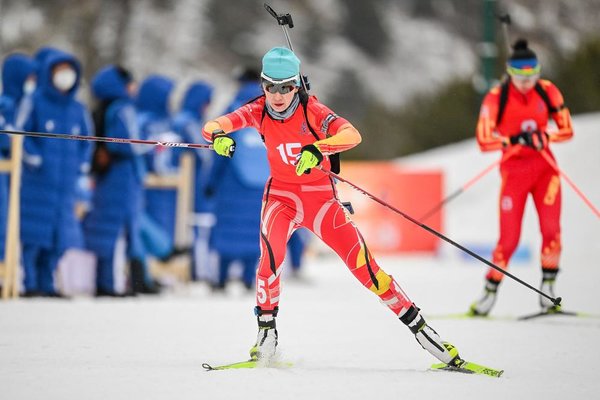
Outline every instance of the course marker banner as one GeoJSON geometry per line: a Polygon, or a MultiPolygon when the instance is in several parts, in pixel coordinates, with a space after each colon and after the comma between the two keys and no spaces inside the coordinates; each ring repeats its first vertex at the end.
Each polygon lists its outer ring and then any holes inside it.
{"type": "MultiPolygon", "coordinates": [[[[442,201],[443,174],[441,170],[429,169],[425,170],[403,169],[391,162],[356,162],[344,161],[340,176],[358,184],[368,192],[418,220],[430,210],[442,201]]],[[[351,201],[355,214],[351,217],[356,223],[368,244],[369,248],[378,253],[419,252],[436,252],[440,242],[438,238],[416,225],[394,213],[340,181],[337,186],[341,201],[351,201]]],[[[442,233],[443,217],[444,209],[421,222],[442,233]]]]}

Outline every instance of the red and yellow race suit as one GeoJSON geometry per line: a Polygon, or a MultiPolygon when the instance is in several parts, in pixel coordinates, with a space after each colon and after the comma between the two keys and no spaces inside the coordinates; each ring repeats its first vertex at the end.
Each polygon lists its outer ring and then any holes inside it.
{"type": "MultiPolygon", "coordinates": [[[[500,86],[492,88],[484,99],[480,112],[476,135],[479,146],[482,151],[502,150],[503,156],[500,166],[502,181],[499,206],[500,222],[500,237],[493,254],[493,263],[505,269],[519,242],[523,214],[528,194],[531,194],[538,214],[540,229],[542,234],[541,265],[543,269],[557,271],[561,249],[560,226],[561,198],[561,188],[559,174],[544,158],[543,151],[554,161],[554,157],[548,146],[540,151],[531,147],[520,145],[510,145],[510,137],[525,131],[538,131],[547,133],[549,143],[566,141],[573,136],[573,132],[569,110],[564,107],[562,95],[556,86],[546,79],[538,81],[546,93],[550,102],[558,111],[550,112],[542,96],[534,89],[524,94],[520,92],[510,83],[508,89],[508,95],[502,120],[496,127],[500,98],[500,86]],[[548,127],[549,115],[554,121],[557,127],[552,130],[548,127]]],[[[499,282],[504,275],[491,268],[486,277],[490,280],[499,282]]]]}
{"type": "Polygon", "coordinates": [[[356,278],[366,287],[378,295],[396,315],[402,316],[412,303],[393,279],[378,266],[357,228],[350,219],[347,211],[338,199],[335,185],[331,177],[314,168],[310,174],[296,175],[295,164],[301,149],[304,145],[314,144],[325,156],[321,166],[327,170],[330,166],[328,155],[350,149],[360,143],[361,135],[347,120],[338,116],[312,96],[308,100],[305,117],[303,108],[300,104],[294,113],[285,120],[274,120],[264,111],[265,101],[264,96],[204,125],[203,135],[206,140],[211,141],[212,132],[220,129],[227,133],[251,126],[257,129],[264,138],[271,174],[264,191],[260,233],[261,255],[257,272],[256,289],[257,305],[263,310],[274,310],[278,305],[280,297],[280,280],[287,242],[291,234],[301,226],[310,230],[338,254],[356,278]],[[306,119],[320,139],[316,140],[307,125],[306,119]]]}

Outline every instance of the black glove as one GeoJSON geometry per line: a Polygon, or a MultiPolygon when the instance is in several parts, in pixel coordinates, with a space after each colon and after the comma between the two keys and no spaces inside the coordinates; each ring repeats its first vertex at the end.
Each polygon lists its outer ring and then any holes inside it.
{"type": "Polygon", "coordinates": [[[521,132],[516,135],[510,136],[510,141],[511,145],[517,145],[517,144],[530,147],[536,150],[540,151],[547,147],[548,143],[548,133],[537,130],[532,132],[527,131],[521,132]]]}

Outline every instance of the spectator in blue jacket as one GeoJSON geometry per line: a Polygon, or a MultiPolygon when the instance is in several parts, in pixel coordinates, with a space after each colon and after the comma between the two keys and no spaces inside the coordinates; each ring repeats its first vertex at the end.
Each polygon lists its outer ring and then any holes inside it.
{"type": "MultiPolygon", "coordinates": [[[[35,65],[33,61],[29,56],[19,53],[13,53],[5,58],[2,67],[2,93],[0,96],[0,129],[13,130],[22,128],[15,125],[15,118],[21,100],[25,92],[31,91],[35,82],[35,65]]],[[[0,260],[4,259],[5,238],[7,218],[8,196],[8,188],[9,180],[7,174],[2,173],[0,176],[0,260]]],[[[0,160],[8,157],[10,150],[10,139],[8,135],[0,133],[0,160]]]]}
{"type": "MultiPolygon", "coordinates": [[[[143,182],[145,174],[143,155],[147,145],[101,142],[96,145],[92,166],[92,175],[95,182],[90,211],[84,219],[84,228],[86,247],[97,255],[96,295],[118,297],[129,293],[146,292],[146,287],[142,266],[143,260],[136,258],[142,253],[139,233],[140,217],[143,210],[143,182]],[[114,259],[116,244],[121,236],[127,244],[127,258],[130,264],[130,275],[131,291],[123,292],[122,288],[115,287],[114,272],[114,259]]],[[[97,136],[124,139],[141,139],[133,98],[136,83],[131,73],[121,66],[109,65],[96,72],[91,82],[92,93],[98,101],[93,117],[97,136]]]]}
{"type": "MultiPolygon", "coordinates": [[[[67,248],[82,248],[83,244],[80,224],[75,215],[75,202],[77,179],[88,168],[91,148],[89,142],[83,141],[27,137],[24,142],[23,167],[21,190],[21,240],[23,248],[23,256],[25,296],[60,296],[54,286],[53,274],[60,258],[67,248]]],[[[55,49],[46,55],[38,70],[37,88],[31,99],[31,109],[25,119],[24,129],[30,131],[82,135],[94,134],[88,110],[76,98],[81,76],[80,62],[72,55],[55,49]]]]}
{"type": "MultiPolygon", "coordinates": [[[[242,281],[248,289],[254,288],[255,271],[260,254],[259,239],[260,213],[263,190],[270,173],[264,145],[254,128],[246,128],[230,134],[236,142],[236,153],[234,158],[217,157],[214,161],[206,190],[207,194],[214,195],[216,223],[211,233],[211,247],[219,254],[219,272],[217,281],[214,287],[216,291],[223,290],[228,279],[229,269],[233,261],[239,261],[243,264],[242,281]]],[[[262,93],[258,74],[251,75],[248,70],[240,79],[240,87],[232,103],[226,112],[234,110],[262,93]]]]}
{"type": "MultiPolygon", "coordinates": [[[[173,119],[173,129],[181,137],[183,142],[194,143],[202,143],[201,130],[204,123],[206,109],[212,100],[213,92],[213,87],[204,81],[196,81],[189,86],[183,98],[180,110],[173,119]]],[[[194,158],[194,213],[206,213],[212,211],[208,200],[204,194],[212,161],[213,153],[204,149],[193,150],[194,158]]],[[[208,245],[205,235],[200,230],[204,227],[195,227],[195,231],[194,261],[201,257],[208,257],[207,251],[202,252],[198,249],[207,249],[208,245]]],[[[191,275],[194,280],[198,279],[197,266],[192,268],[191,275]]],[[[176,151],[178,155],[188,150],[180,149],[176,151]]]]}

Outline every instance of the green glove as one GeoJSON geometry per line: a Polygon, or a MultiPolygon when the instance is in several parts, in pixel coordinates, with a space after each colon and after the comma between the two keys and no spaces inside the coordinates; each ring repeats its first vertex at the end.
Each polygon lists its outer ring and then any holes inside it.
{"type": "Polygon", "coordinates": [[[323,161],[323,156],[318,147],[313,144],[302,147],[300,155],[298,161],[296,165],[296,173],[299,177],[304,173],[309,174],[311,169],[319,165],[323,161]]]}
{"type": "Polygon", "coordinates": [[[222,156],[229,157],[233,157],[235,150],[236,144],[232,137],[228,137],[223,130],[213,131],[213,148],[216,153],[222,156]]]}

